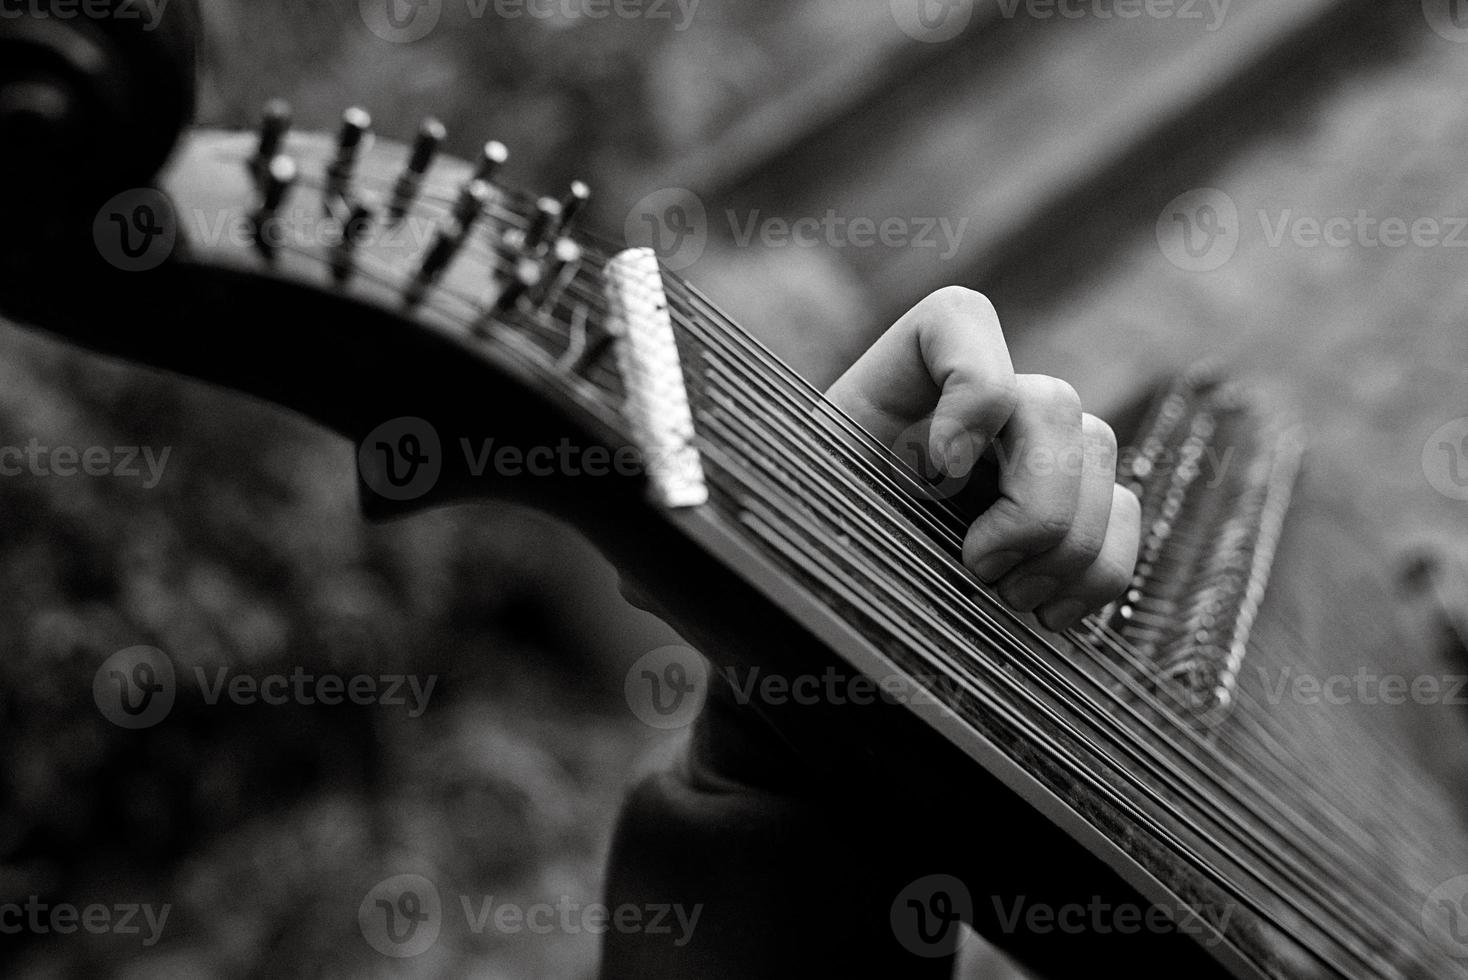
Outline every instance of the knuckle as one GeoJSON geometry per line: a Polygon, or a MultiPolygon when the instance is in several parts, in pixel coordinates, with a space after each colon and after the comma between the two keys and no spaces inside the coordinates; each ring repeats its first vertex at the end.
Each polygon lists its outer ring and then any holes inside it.
{"type": "Polygon", "coordinates": [[[919,305],[926,311],[942,319],[969,320],[980,317],[997,318],[997,313],[991,301],[982,293],[962,286],[950,285],[939,289],[928,295],[919,305]]]}
{"type": "Polygon", "coordinates": [[[1072,522],[1069,516],[1063,515],[1027,512],[1021,508],[1018,521],[1019,529],[1026,541],[1032,543],[1037,550],[1047,550],[1056,548],[1066,541],[1072,529],[1072,522]]]}
{"type": "Polygon", "coordinates": [[[1072,385],[1062,379],[1043,375],[1031,375],[1026,379],[1025,390],[1025,398],[1036,406],[1057,414],[1074,418],[1082,416],[1080,395],[1072,385]]]}
{"type": "Polygon", "coordinates": [[[1063,562],[1073,568],[1083,569],[1092,565],[1100,556],[1104,550],[1105,540],[1102,535],[1073,529],[1057,549],[1063,562]]]}
{"type": "Polygon", "coordinates": [[[1002,548],[1034,556],[1051,551],[1061,544],[1070,532],[1071,522],[1069,515],[1044,514],[1036,513],[1008,498],[1002,498],[973,526],[970,541],[974,546],[975,553],[986,548],[997,547],[995,540],[1002,542],[1002,548]]]}
{"type": "Polygon", "coordinates": [[[1017,383],[1011,371],[980,377],[976,374],[970,379],[965,379],[977,394],[973,410],[974,423],[981,429],[991,435],[1000,431],[1013,415],[1018,404],[1017,383]]]}

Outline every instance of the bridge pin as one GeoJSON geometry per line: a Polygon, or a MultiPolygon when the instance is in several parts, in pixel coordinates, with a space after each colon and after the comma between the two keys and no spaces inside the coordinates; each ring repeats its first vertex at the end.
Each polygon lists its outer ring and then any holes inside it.
{"type": "Polygon", "coordinates": [[[418,195],[424,178],[447,134],[446,128],[438,119],[430,118],[423,122],[413,145],[407,165],[396,183],[389,212],[389,223],[396,224],[403,217],[418,195]]]}

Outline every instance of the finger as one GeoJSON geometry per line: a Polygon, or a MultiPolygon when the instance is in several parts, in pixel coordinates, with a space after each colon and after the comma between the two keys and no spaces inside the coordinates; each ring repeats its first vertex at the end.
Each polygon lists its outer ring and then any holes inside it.
{"type": "Polygon", "coordinates": [[[1094,415],[1082,415],[1080,451],[1057,461],[1057,467],[1080,466],[1080,479],[1076,512],[1068,532],[1057,546],[1018,565],[998,585],[999,594],[1016,609],[1028,612],[1057,596],[1067,594],[1101,553],[1113,510],[1113,488],[1116,484],[1117,441],[1111,427],[1094,415]]]}
{"type": "Polygon", "coordinates": [[[1113,505],[1107,536],[1101,552],[1093,563],[1078,580],[1068,587],[1066,594],[1040,607],[1038,614],[1041,622],[1049,629],[1060,631],[1074,627],[1085,615],[1122,595],[1130,584],[1138,558],[1140,543],[1140,505],[1136,496],[1129,490],[1118,485],[1113,487],[1113,505]]]}
{"type": "Polygon", "coordinates": [[[995,582],[1024,560],[1044,553],[1059,545],[1069,533],[1078,508],[1082,469],[1082,414],[1079,397],[1070,384],[1042,375],[1022,375],[1017,379],[1018,405],[995,446],[999,461],[999,498],[970,528],[964,544],[964,562],[982,581],[995,582]]]}
{"type": "Polygon", "coordinates": [[[993,305],[978,292],[952,286],[930,295],[889,329],[832,387],[827,396],[887,446],[904,432],[932,414],[928,453],[935,464],[955,477],[964,475],[1009,419],[1015,405],[1015,378],[1008,350],[993,305]]]}

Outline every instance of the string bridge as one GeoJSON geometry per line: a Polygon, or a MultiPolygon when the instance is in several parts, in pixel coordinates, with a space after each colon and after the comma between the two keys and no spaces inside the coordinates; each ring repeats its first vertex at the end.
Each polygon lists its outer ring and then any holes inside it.
{"type": "Polygon", "coordinates": [[[1284,421],[1259,397],[1203,368],[1175,380],[1156,402],[1132,456],[1123,460],[1121,479],[1141,499],[1143,541],[1134,579],[1126,596],[1102,613],[1101,618],[1135,653],[1137,663],[1121,664],[1160,704],[1199,730],[1214,729],[1231,714],[1252,629],[1266,590],[1276,548],[1303,453],[1300,428],[1284,421]]]}

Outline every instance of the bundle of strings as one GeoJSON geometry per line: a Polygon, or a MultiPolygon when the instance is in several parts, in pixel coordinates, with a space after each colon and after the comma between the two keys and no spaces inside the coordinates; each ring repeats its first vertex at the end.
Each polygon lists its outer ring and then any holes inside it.
{"type": "MultiPolygon", "coordinates": [[[[1425,934],[1423,895],[1453,869],[1468,870],[1459,818],[1379,714],[1318,710],[1270,696],[1268,672],[1327,666],[1333,654],[1284,615],[1269,616],[1265,593],[1300,454],[1300,433],[1208,373],[1189,374],[1162,395],[1121,475],[1144,501],[1144,549],[1137,579],[1127,597],[1063,636],[1047,633],[1011,610],[961,565],[965,521],[923,479],[683,282],[664,277],[715,509],[931,695],[1115,843],[1265,976],[1468,977],[1468,967],[1425,934]],[[1205,473],[1209,457],[1227,472],[1205,473]]],[[[578,270],[539,308],[496,314],[449,283],[429,300],[479,339],[506,347],[548,383],[615,413],[625,393],[613,365],[584,358],[606,316],[601,273],[615,249],[581,234],[586,248],[578,270]]],[[[476,237],[467,253],[492,276],[508,274],[522,257],[492,234],[476,237]]],[[[491,204],[492,228],[525,230],[531,203],[509,194],[491,204]]],[[[1349,605],[1339,620],[1368,643],[1392,644],[1365,610],[1349,605]]],[[[452,195],[430,188],[420,207],[447,215],[452,195]]],[[[387,278],[364,256],[364,275],[387,278]]]]}

